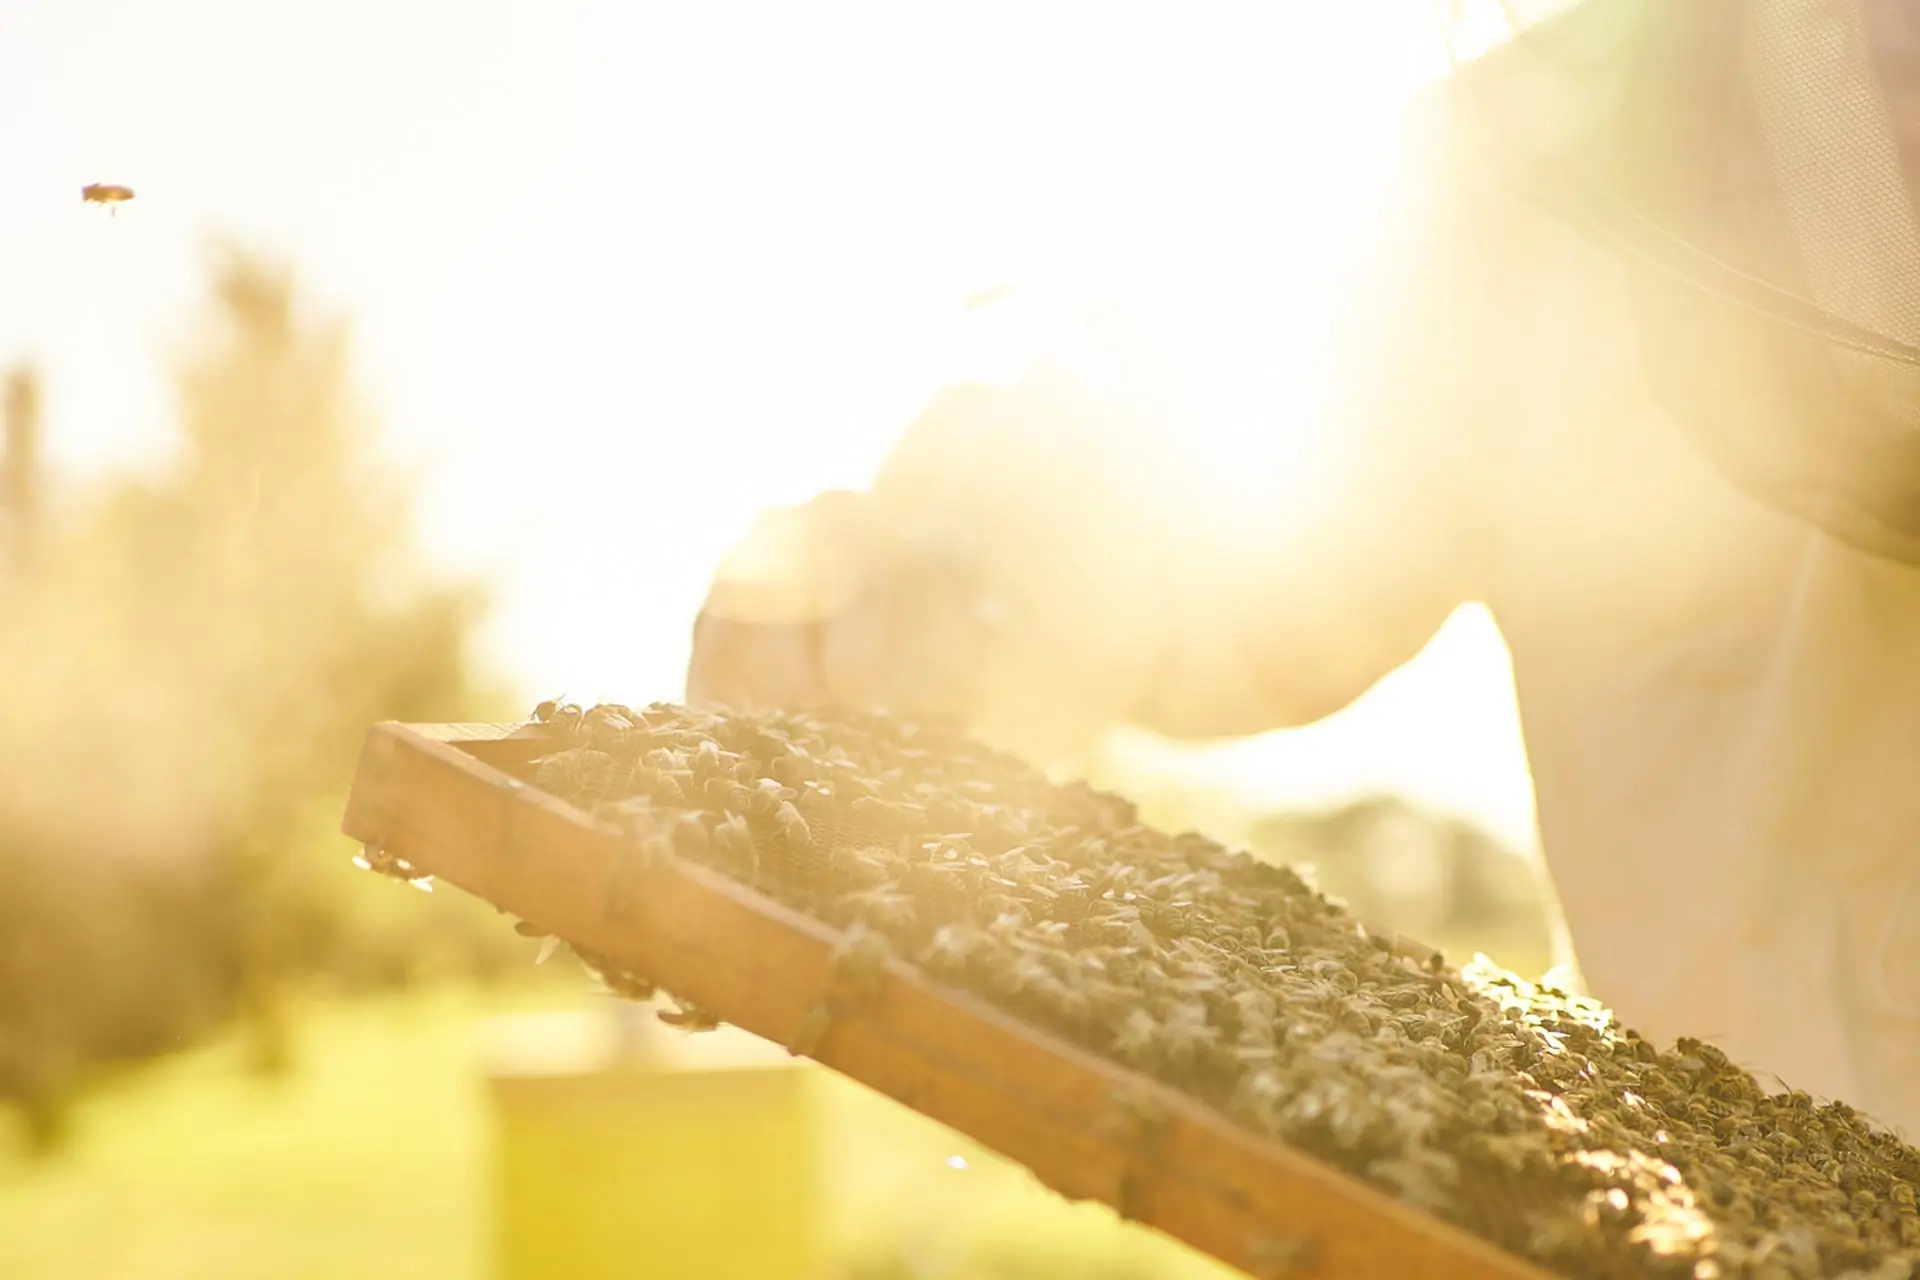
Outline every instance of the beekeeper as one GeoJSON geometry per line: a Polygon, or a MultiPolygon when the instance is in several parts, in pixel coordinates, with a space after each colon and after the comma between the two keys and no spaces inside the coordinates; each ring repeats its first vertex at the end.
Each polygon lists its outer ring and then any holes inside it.
{"type": "Polygon", "coordinates": [[[1284,503],[1217,503],[1175,444],[1056,370],[943,393],[909,429],[870,489],[768,514],[723,566],[696,626],[689,698],[750,705],[869,704],[950,714],[1042,760],[1129,721],[1183,737],[1237,735],[1309,723],[1343,707],[1418,651],[1459,603],[1487,603],[1510,646],[1547,860],[1589,990],[1649,1037],[1705,1037],[1757,1072],[1920,1134],[1920,356],[1920,231],[1911,194],[1920,165],[1920,48],[1908,5],[1830,0],[1704,0],[1684,6],[1592,0],[1434,86],[1416,102],[1387,240],[1341,313],[1333,428],[1284,503]]]}

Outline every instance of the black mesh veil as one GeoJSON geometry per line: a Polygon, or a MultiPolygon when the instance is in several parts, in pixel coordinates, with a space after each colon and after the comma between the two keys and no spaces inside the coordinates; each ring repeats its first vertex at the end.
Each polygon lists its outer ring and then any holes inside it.
{"type": "MultiPolygon", "coordinates": [[[[1453,91],[1475,138],[1506,182],[1623,254],[1647,372],[1660,395],[1723,472],[1744,490],[1873,553],[1920,564],[1920,102],[1920,5],[1903,0],[1586,0],[1523,14],[1517,2],[1491,6],[1513,28],[1511,37],[1458,64],[1453,91]]],[[[1468,28],[1457,10],[1446,17],[1450,36],[1468,28]]]]}

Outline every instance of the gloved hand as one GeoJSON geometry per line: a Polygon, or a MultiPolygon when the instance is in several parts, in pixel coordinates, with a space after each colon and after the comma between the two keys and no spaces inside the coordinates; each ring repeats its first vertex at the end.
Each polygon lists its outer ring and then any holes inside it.
{"type": "Polygon", "coordinates": [[[722,564],[695,628],[688,700],[752,707],[861,706],[956,718],[986,740],[1041,761],[1056,759],[1130,713],[1162,645],[1164,566],[1156,556],[1149,475],[1133,445],[1152,437],[1145,423],[1056,372],[1041,371],[1014,386],[970,385],[946,391],[914,422],[867,493],[830,492],[800,507],[767,512],[722,564]]]}
{"type": "Polygon", "coordinates": [[[990,596],[961,538],[914,537],[888,525],[871,494],[831,490],[800,506],[767,510],[723,562],[697,622],[687,688],[689,702],[714,702],[745,710],[773,707],[884,706],[928,714],[963,717],[972,706],[992,618],[990,596]]]}

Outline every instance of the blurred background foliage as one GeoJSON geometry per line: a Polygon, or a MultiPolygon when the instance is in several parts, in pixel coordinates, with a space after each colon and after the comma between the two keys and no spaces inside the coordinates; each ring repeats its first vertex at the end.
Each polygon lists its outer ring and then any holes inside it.
{"type": "Polygon", "coordinates": [[[477,903],[373,894],[340,872],[349,852],[335,830],[354,756],[367,725],[381,719],[458,719],[503,715],[509,704],[469,659],[468,638],[488,604],[477,584],[430,577],[416,553],[406,477],[380,462],[375,426],[355,396],[346,324],[306,314],[288,271],[231,248],[210,262],[208,307],[176,357],[179,436],[174,455],[158,473],[113,477],[84,492],[59,487],[45,469],[44,390],[30,367],[7,380],[0,602],[0,1034],[0,1096],[22,1107],[36,1144],[55,1141],[67,1101],[103,1068],[189,1046],[238,1015],[262,1069],[289,1065],[282,1012],[289,989],[316,984],[357,991],[403,983],[429,969],[488,976],[521,952],[477,903]]]}

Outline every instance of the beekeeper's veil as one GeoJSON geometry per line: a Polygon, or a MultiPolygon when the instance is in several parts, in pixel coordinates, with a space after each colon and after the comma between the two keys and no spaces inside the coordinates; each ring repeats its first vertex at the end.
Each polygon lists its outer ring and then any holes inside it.
{"type": "MultiPolygon", "coordinates": [[[[1480,57],[1463,50],[1455,86],[1476,136],[1507,181],[1624,254],[1646,367],[1659,393],[1723,471],[1740,487],[1862,548],[1920,564],[1920,84],[1920,5],[1907,0],[1582,0],[1546,11],[1514,1],[1502,6],[1516,34],[1480,57]]],[[[1453,36],[1470,31],[1456,13],[1448,22],[1453,36]]]]}

